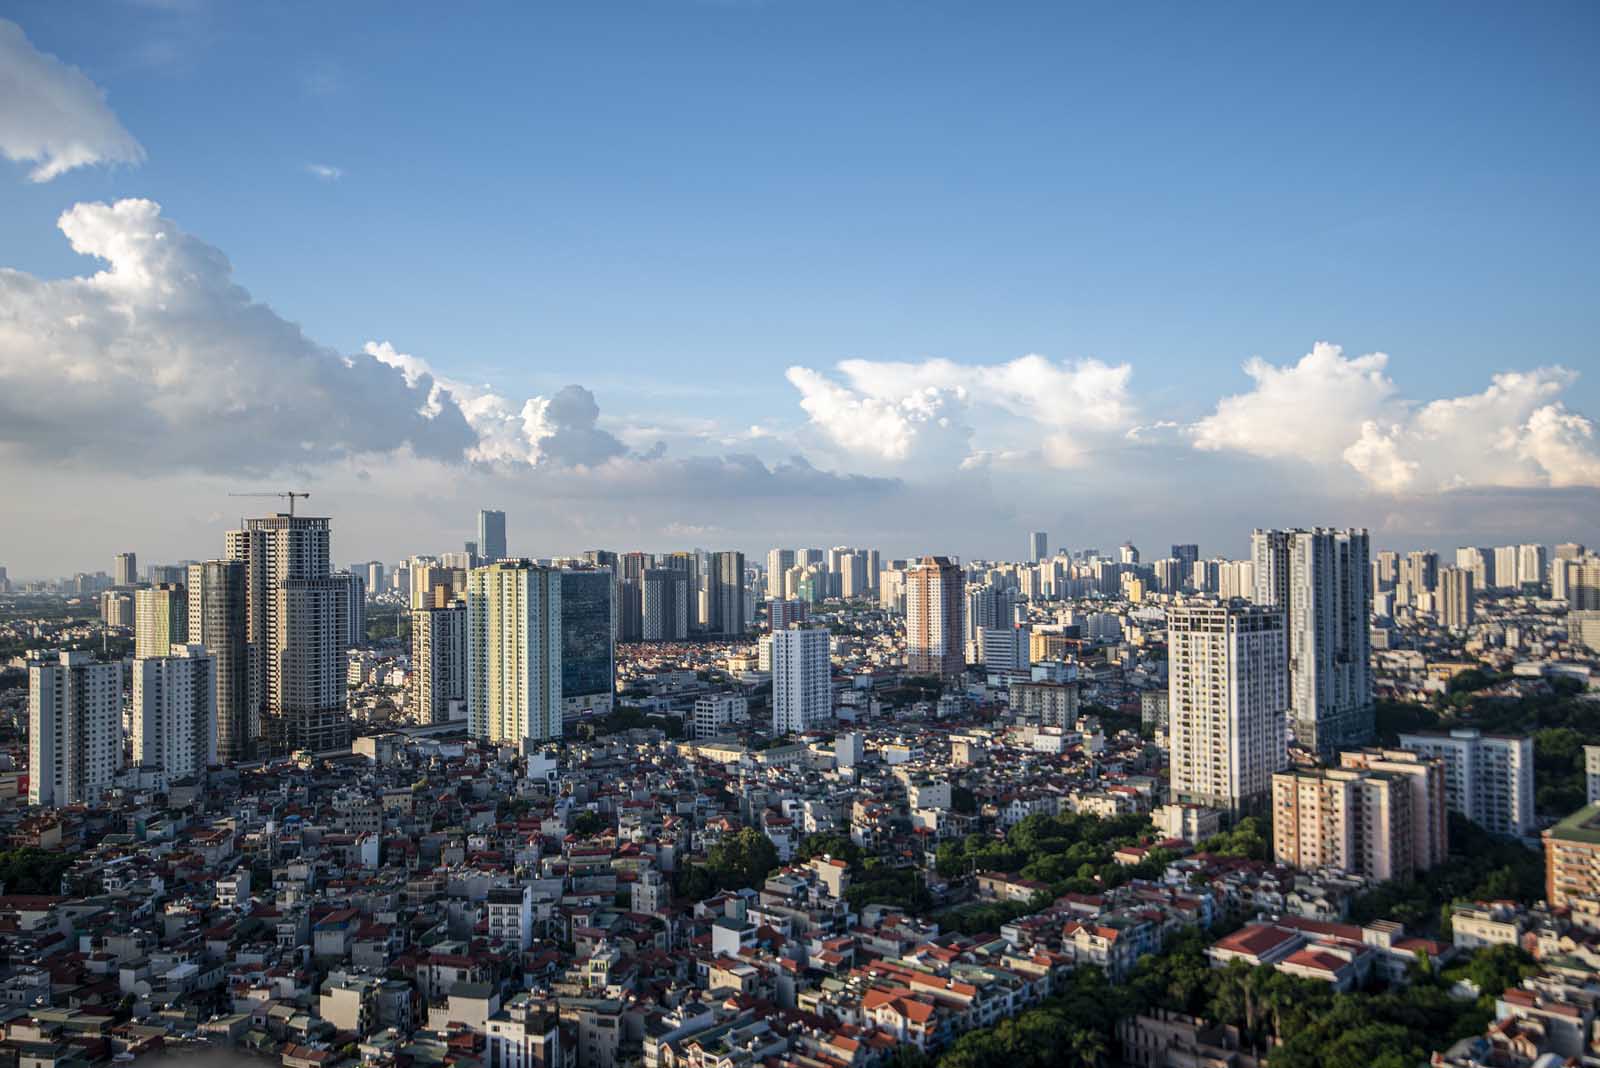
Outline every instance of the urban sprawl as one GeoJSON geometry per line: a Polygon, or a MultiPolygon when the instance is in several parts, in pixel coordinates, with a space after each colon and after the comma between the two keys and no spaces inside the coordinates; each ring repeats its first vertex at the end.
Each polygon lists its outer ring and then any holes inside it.
{"type": "Polygon", "coordinates": [[[1365,529],[1255,530],[1244,558],[1052,546],[1047,533],[1018,534],[1019,560],[895,559],[861,548],[589,553],[537,560],[509,554],[505,513],[485,509],[462,551],[335,567],[331,519],[306,513],[289,506],[218,533],[218,558],[144,567],[127,551],[105,572],[0,584],[0,1068],[76,1068],[194,1054],[312,1068],[941,1068],[1126,1065],[1142,1068],[1548,1068],[1600,1065],[1600,556],[1577,544],[1378,550],[1365,529]]]}

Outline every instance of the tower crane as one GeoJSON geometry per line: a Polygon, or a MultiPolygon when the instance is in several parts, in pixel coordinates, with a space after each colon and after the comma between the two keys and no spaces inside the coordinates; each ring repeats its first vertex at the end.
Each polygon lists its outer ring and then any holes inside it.
{"type": "Polygon", "coordinates": [[[309,498],[310,492],[284,491],[282,492],[265,492],[229,493],[228,496],[233,497],[263,498],[270,497],[284,498],[288,500],[288,513],[289,517],[294,517],[294,502],[297,497],[304,499],[309,498]]]}

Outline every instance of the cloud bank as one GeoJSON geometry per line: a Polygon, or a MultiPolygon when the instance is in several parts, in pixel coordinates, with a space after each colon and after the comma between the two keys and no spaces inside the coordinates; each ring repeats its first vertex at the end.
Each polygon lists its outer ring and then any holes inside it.
{"type": "Polygon", "coordinates": [[[801,365],[789,368],[786,378],[800,392],[800,407],[827,441],[850,455],[885,462],[955,463],[968,468],[993,462],[1040,461],[1055,468],[1079,467],[1094,448],[1132,428],[1134,409],[1129,389],[1132,367],[1087,359],[1068,364],[1031,354],[1000,364],[964,364],[941,358],[914,362],[847,360],[836,365],[843,382],[801,365]]]}
{"type": "Polygon", "coordinates": [[[36,164],[28,175],[33,182],[46,182],[76,167],[108,163],[141,163],[145,156],[144,150],[107,106],[104,93],[80,70],[36,49],[16,23],[0,18],[0,152],[13,161],[36,164]]]}
{"type": "Polygon", "coordinates": [[[1285,460],[1351,470],[1369,489],[1386,494],[1436,493],[1472,487],[1557,488],[1600,486],[1600,452],[1596,452],[1595,425],[1589,418],[1567,408],[1559,398],[1577,380],[1576,372],[1557,366],[1496,374],[1483,392],[1416,403],[1403,398],[1387,372],[1389,357],[1382,352],[1347,358],[1338,345],[1319,343],[1295,364],[1279,366],[1254,358],[1243,366],[1256,385],[1250,392],[1222,398],[1212,413],[1189,427],[1194,447],[1203,451],[1240,453],[1271,460],[1285,460]]]}

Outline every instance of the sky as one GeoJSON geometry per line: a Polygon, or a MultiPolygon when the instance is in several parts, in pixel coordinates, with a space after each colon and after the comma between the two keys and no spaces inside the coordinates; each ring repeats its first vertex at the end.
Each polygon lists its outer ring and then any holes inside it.
{"type": "Polygon", "coordinates": [[[1152,558],[1177,541],[1237,556],[1255,525],[1367,525],[1384,547],[1600,540],[1600,304],[1597,284],[1600,8],[1593,4],[1264,6],[740,0],[437,5],[15,0],[0,10],[0,560],[15,579],[106,568],[119,549],[153,562],[217,555],[235,518],[273,506],[227,493],[297,488],[333,520],[341,562],[459,549],[480,506],[506,509],[513,553],[868,544],[895,555],[1021,556],[1033,528],[1070,550],[1134,540],[1152,558]]]}

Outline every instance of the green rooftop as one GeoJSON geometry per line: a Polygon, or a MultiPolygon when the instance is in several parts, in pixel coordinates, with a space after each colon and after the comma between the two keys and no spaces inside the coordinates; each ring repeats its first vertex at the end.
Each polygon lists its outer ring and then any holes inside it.
{"type": "Polygon", "coordinates": [[[1550,837],[1590,844],[1600,844],[1600,803],[1595,803],[1581,809],[1557,823],[1546,832],[1550,837]]]}

